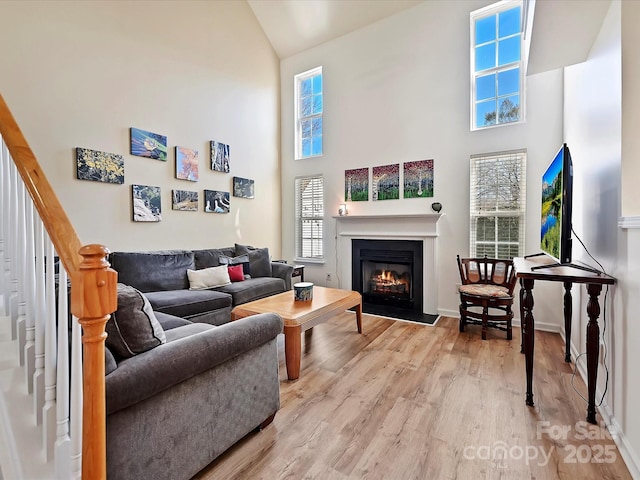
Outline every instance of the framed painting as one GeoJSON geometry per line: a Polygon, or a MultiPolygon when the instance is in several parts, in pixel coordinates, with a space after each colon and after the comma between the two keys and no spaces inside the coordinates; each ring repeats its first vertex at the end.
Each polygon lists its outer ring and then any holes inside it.
{"type": "Polygon", "coordinates": [[[76,158],[77,178],[81,180],[87,180],[107,183],[124,184],[124,159],[122,155],[93,150],[84,148],[76,147],[76,158]]]}
{"type": "Polygon", "coordinates": [[[394,164],[382,166],[372,167],[372,201],[399,199],[399,164],[394,164]]]}
{"type": "Polygon", "coordinates": [[[404,186],[404,190],[403,194],[404,198],[410,198],[433,197],[433,170],[434,160],[426,160],[406,162],[403,164],[404,186]]]}
{"type": "Polygon", "coordinates": [[[190,181],[197,182],[199,178],[198,167],[198,152],[197,150],[184,147],[176,146],[176,178],[190,181]]]}
{"type": "Polygon", "coordinates": [[[369,197],[369,168],[361,168],[357,169],[345,170],[345,201],[368,201],[369,197]]]}
{"type": "Polygon", "coordinates": [[[198,207],[198,192],[193,191],[179,190],[172,190],[172,209],[182,211],[197,211],[198,207]]]}
{"type": "Polygon", "coordinates": [[[167,161],[167,137],[162,135],[131,127],[130,130],[130,152],[132,155],[156,159],[163,161],[167,161]]]}
{"type": "Polygon", "coordinates": [[[211,170],[216,171],[228,173],[230,170],[230,147],[229,145],[214,141],[210,141],[211,159],[211,170]]]}
{"type": "Polygon", "coordinates": [[[134,222],[157,222],[161,221],[161,187],[140,185],[132,184],[132,210],[134,222]]]}
{"type": "Polygon", "coordinates": [[[233,196],[242,198],[246,198],[253,199],[255,195],[254,186],[254,180],[238,177],[233,177],[233,196]]]}
{"type": "Polygon", "coordinates": [[[216,191],[212,190],[204,190],[205,202],[205,206],[204,211],[210,213],[229,213],[230,209],[230,197],[229,192],[216,191]]]}

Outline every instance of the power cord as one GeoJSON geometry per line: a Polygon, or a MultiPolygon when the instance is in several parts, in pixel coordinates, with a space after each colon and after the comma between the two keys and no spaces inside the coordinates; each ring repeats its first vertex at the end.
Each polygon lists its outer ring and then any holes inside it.
{"type": "MultiPolygon", "coordinates": [[[[601,338],[598,339],[598,346],[602,343],[603,349],[603,364],[605,371],[605,387],[600,402],[596,405],[600,407],[604,401],[608,389],[609,377],[609,372],[607,364],[607,357],[608,351],[606,343],[604,340],[607,326],[606,318],[607,320],[607,302],[609,291],[609,285],[606,285],[606,287],[603,304],[603,327],[601,333],[601,338]]],[[[582,356],[586,355],[586,352],[582,352],[575,359],[575,364],[571,381],[571,384],[575,392],[588,404],[588,400],[576,389],[574,382],[578,366],[578,361],[582,356]]],[[[573,234],[582,246],[587,254],[593,261],[597,263],[603,273],[606,275],[607,273],[602,265],[588,250],[583,242],[572,227],[571,230],[573,234]]]]}

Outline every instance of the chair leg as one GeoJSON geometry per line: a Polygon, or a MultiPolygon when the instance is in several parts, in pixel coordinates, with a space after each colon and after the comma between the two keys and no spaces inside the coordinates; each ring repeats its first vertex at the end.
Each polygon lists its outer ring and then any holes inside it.
{"type": "Polygon", "coordinates": [[[507,306],[507,312],[508,316],[507,325],[507,340],[512,340],[512,321],[513,315],[511,310],[509,306],[507,306]]]}
{"type": "Polygon", "coordinates": [[[466,303],[463,302],[459,307],[460,313],[459,331],[462,332],[466,331],[465,330],[466,322],[466,317],[464,313],[464,312],[466,308],[466,303]]]}
{"type": "Polygon", "coordinates": [[[488,325],[487,326],[488,318],[488,308],[486,305],[484,308],[483,306],[482,325],[482,340],[486,340],[487,339],[487,335],[488,325]]]}

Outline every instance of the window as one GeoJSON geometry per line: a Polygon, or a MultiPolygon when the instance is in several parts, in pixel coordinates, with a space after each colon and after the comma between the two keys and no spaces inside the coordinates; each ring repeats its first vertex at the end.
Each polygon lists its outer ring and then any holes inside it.
{"type": "Polygon", "coordinates": [[[296,225],[295,237],[296,239],[296,258],[309,259],[323,260],[323,223],[324,211],[323,188],[323,176],[310,176],[295,179],[296,225]]]}
{"type": "Polygon", "coordinates": [[[523,119],[523,81],[521,1],[507,0],[471,13],[471,129],[475,130],[490,126],[518,122],[523,119]]]}
{"type": "Polygon", "coordinates": [[[526,183],[526,150],[515,151],[470,157],[470,220],[471,256],[510,259],[524,254],[526,183]]]}
{"type": "Polygon", "coordinates": [[[296,119],[295,132],[296,144],[295,153],[296,159],[301,159],[323,155],[323,87],[322,66],[314,69],[295,76],[295,105],[296,119]]]}

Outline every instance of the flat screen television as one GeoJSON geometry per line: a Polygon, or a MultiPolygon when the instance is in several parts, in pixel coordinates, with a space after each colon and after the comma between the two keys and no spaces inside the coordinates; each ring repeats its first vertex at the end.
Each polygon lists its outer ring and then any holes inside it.
{"type": "Polygon", "coordinates": [[[554,258],[559,264],[571,264],[571,238],[572,226],[571,222],[572,208],[573,171],[571,156],[566,142],[560,149],[542,176],[541,219],[541,247],[542,251],[554,258]]]}

